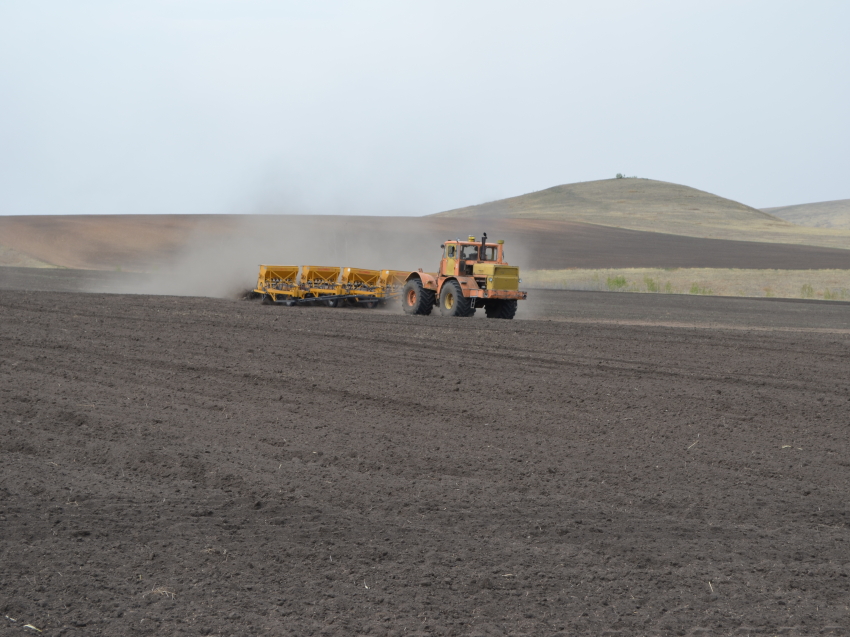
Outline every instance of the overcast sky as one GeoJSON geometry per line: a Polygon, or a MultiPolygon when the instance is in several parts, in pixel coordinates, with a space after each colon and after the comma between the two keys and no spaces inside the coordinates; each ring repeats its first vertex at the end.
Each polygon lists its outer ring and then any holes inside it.
{"type": "Polygon", "coordinates": [[[616,172],[685,184],[761,208],[850,197],[850,1],[582,1],[307,1],[214,0],[76,1],[1,0],[0,5],[0,214],[129,213],[224,213],[261,212],[419,215],[525,193],[559,184],[613,177],[616,172]]]}

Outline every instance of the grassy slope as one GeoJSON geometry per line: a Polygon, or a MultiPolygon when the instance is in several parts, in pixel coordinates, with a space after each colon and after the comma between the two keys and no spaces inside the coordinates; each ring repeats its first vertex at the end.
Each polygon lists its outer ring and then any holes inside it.
{"type": "Polygon", "coordinates": [[[814,245],[850,249],[850,230],[805,227],[793,224],[767,213],[731,200],[685,186],[647,179],[627,178],[567,184],[520,196],[443,212],[435,216],[470,218],[516,218],[557,219],[592,223],[600,225],[697,237],[814,245]]]}
{"type": "Polygon", "coordinates": [[[850,230],[850,199],[839,200],[763,209],[763,211],[790,222],[805,226],[850,230]]]}
{"type": "Polygon", "coordinates": [[[536,270],[523,272],[523,280],[527,288],[686,294],[729,296],[794,298],[849,301],[850,297],[850,270],[799,270],[704,268],[614,268],[609,269],[536,270]]]}

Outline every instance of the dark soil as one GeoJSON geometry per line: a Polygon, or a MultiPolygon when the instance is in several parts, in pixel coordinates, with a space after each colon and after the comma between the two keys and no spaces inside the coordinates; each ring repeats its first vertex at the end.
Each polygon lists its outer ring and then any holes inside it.
{"type": "Polygon", "coordinates": [[[0,290],[25,290],[43,292],[109,292],[122,289],[133,289],[150,281],[150,276],[145,274],[125,272],[55,268],[7,267],[0,267],[0,290]]]}
{"type": "Polygon", "coordinates": [[[850,269],[850,250],[791,244],[697,238],[659,232],[638,231],[574,222],[523,220],[507,220],[493,223],[493,236],[504,236],[514,259],[515,245],[519,251],[517,265],[532,269],[597,268],[716,268],[808,270],[813,269],[850,269]]]}
{"type": "Polygon", "coordinates": [[[3,291],[0,304],[0,633],[53,635],[709,635],[843,634],[850,622],[850,569],[848,425],[850,418],[850,336],[835,305],[739,301],[731,329],[705,327],[696,317],[721,299],[666,298],[661,313],[636,295],[550,293],[535,312],[562,321],[445,319],[363,310],[270,307],[248,301],[3,291]],[[770,329],[769,314],[782,315],[786,330],[770,329]],[[689,321],[688,327],[627,324],[689,321]]]}

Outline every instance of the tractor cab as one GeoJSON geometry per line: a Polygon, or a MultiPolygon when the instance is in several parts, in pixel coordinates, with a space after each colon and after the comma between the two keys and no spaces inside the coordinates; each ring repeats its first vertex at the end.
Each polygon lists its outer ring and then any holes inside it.
{"type": "Polygon", "coordinates": [[[457,240],[445,242],[442,247],[444,252],[440,267],[440,276],[472,276],[476,264],[488,262],[493,263],[503,263],[503,241],[499,240],[495,243],[486,243],[487,237],[486,232],[479,243],[474,236],[469,236],[466,241],[457,240]]]}

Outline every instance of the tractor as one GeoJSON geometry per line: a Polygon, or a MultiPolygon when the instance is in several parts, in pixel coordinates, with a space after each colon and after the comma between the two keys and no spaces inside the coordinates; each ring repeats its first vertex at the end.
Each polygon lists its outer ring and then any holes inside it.
{"type": "Polygon", "coordinates": [[[406,279],[401,297],[402,306],[405,313],[413,315],[428,315],[437,304],[442,316],[471,317],[478,308],[484,308],[487,318],[513,319],[516,313],[518,301],[527,299],[527,292],[519,290],[519,268],[504,262],[504,240],[488,244],[486,232],[479,243],[474,236],[469,236],[467,241],[450,240],[441,245],[443,252],[438,273],[426,273],[421,270],[410,273],[406,279]]]}

